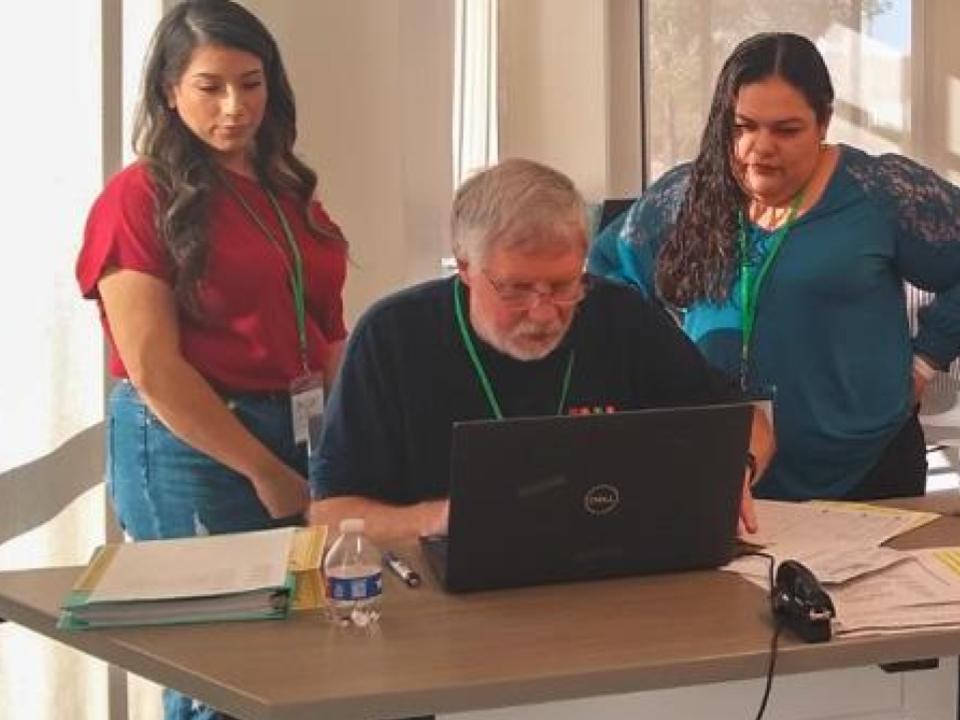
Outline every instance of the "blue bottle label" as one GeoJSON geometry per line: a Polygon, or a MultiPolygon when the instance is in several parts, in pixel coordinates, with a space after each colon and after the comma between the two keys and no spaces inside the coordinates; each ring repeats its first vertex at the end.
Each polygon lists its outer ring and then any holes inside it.
{"type": "Polygon", "coordinates": [[[382,573],[377,573],[364,576],[349,578],[327,577],[327,593],[329,598],[333,600],[363,600],[378,596],[382,593],[382,573]]]}

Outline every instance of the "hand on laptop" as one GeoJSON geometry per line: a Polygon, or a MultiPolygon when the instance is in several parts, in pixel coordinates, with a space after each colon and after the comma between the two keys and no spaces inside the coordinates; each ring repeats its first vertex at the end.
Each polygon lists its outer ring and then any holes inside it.
{"type": "Polygon", "coordinates": [[[747,534],[755,533],[758,529],[758,525],[755,508],[751,491],[751,481],[753,473],[748,469],[745,473],[740,513],[740,517],[738,521],[738,536],[742,537],[747,534]]]}
{"type": "Polygon", "coordinates": [[[449,509],[449,500],[446,499],[422,502],[417,506],[422,512],[422,517],[419,534],[422,536],[441,535],[447,535],[448,531],[449,509]]]}

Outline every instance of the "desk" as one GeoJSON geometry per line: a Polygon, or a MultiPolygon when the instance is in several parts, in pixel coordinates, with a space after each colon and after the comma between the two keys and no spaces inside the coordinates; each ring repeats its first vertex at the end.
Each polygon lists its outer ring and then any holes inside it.
{"type": "MultiPolygon", "coordinates": [[[[63,633],[55,628],[59,604],[81,568],[52,568],[0,573],[0,616],[133,672],[206,701],[240,718],[279,720],[315,718],[388,718],[427,713],[457,712],[763,677],[767,667],[771,622],[765,593],[734,575],[717,572],[697,572],[452,596],[441,592],[427,572],[419,589],[409,589],[391,575],[387,576],[383,618],[376,633],[330,627],[315,613],[299,613],[286,620],[63,633]]],[[[946,657],[960,654],[960,631],[950,630],[806,645],[784,635],[777,667],[777,675],[862,666],[921,657],[946,657]]],[[[960,543],[960,517],[946,517],[899,540],[899,547],[960,543]]],[[[900,504],[960,512],[960,498],[930,498],[900,504]]],[[[416,548],[399,548],[420,565],[416,548]]]]}

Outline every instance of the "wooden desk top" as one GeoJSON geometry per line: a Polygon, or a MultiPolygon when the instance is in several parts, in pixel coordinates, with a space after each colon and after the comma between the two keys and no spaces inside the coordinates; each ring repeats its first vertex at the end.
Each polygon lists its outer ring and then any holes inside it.
{"type": "MultiPolygon", "coordinates": [[[[451,596],[440,591],[415,546],[396,548],[424,574],[421,588],[410,589],[386,573],[384,615],[376,632],[331,627],[315,612],[299,613],[285,620],[170,627],[67,632],[56,630],[57,607],[81,568],[56,568],[0,573],[0,615],[97,657],[208,702],[238,717],[291,720],[295,718],[389,718],[436,712],[449,712],[759,677],[765,675],[772,624],[765,593],[734,575],[718,572],[696,572],[451,596]]],[[[931,631],[897,636],[838,640],[819,645],[805,645],[785,634],[776,673],[793,673],[960,654],[960,631],[931,631]]],[[[900,547],[960,544],[960,519],[954,515],[897,540],[900,547]]],[[[960,497],[935,500],[941,510],[960,513],[960,497]]]]}

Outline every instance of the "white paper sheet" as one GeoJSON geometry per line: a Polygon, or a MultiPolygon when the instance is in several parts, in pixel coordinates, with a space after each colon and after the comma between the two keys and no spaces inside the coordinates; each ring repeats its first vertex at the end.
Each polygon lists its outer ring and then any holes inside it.
{"type": "Polygon", "coordinates": [[[241,592],[283,586],[295,528],[280,528],[271,530],[181,539],[128,543],[120,546],[90,595],[88,602],[193,597],[241,592]]]}

